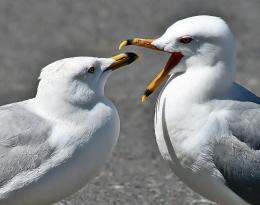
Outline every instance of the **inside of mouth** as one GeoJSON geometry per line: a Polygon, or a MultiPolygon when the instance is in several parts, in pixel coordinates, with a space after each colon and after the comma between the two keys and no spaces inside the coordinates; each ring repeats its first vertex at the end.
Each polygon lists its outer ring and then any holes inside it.
{"type": "Polygon", "coordinates": [[[170,57],[165,66],[156,76],[149,84],[147,87],[146,92],[145,90],[144,96],[147,97],[153,93],[157,87],[159,87],[162,83],[163,82],[168,78],[170,72],[180,61],[183,56],[182,53],[178,52],[173,52],[170,57]]]}
{"type": "Polygon", "coordinates": [[[170,57],[165,66],[165,68],[168,72],[169,71],[175,67],[180,61],[183,56],[183,54],[179,52],[173,52],[170,57]]]}

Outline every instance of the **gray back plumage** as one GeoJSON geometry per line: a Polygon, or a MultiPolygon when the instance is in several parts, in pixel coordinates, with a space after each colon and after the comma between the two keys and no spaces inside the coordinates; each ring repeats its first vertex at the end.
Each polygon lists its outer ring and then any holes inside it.
{"type": "Polygon", "coordinates": [[[34,169],[41,165],[43,161],[49,158],[53,152],[52,148],[48,145],[47,139],[50,134],[51,130],[50,124],[40,117],[29,111],[20,103],[16,103],[5,106],[0,107],[0,188],[4,186],[8,182],[19,173],[34,169]]]}
{"type": "Polygon", "coordinates": [[[216,167],[224,177],[227,186],[238,195],[246,201],[253,205],[259,204],[260,200],[260,193],[259,195],[260,187],[260,155],[259,151],[251,150],[246,144],[241,142],[234,137],[230,136],[229,138],[226,138],[221,141],[215,146],[214,155],[213,159],[216,167]]]}
{"type": "Polygon", "coordinates": [[[246,201],[253,205],[259,204],[260,200],[260,130],[259,132],[260,124],[260,107],[257,103],[247,102],[231,101],[228,106],[229,114],[226,120],[229,126],[229,136],[223,138],[216,143],[214,150],[214,163],[216,167],[224,177],[227,186],[246,201]]]}

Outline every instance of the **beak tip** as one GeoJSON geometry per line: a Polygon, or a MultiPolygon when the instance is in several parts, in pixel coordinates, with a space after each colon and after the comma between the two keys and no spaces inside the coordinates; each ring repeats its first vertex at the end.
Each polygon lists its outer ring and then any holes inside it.
{"type": "Polygon", "coordinates": [[[144,103],[146,101],[147,97],[148,96],[143,95],[141,99],[141,102],[144,103]]]}
{"type": "Polygon", "coordinates": [[[127,46],[128,45],[128,41],[126,40],[125,40],[121,42],[118,48],[120,50],[127,46]]]}
{"type": "Polygon", "coordinates": [[[152,94],[152,91],[150,89],[146,89],[141,99],[141,100],[143,104],[145,100],[146,101],[148,97],[148,96],[152,94]]]}
{"type": "Polygon", "coordinates": [[[131,52],[125,52],[127,53],[122,53],[114,56],[110,58],[114,60],[114,62],[105,70],[115,70],[119,68],[130,64],[137,60],[139,57],[140,56],[135,53],[131,52]]]}

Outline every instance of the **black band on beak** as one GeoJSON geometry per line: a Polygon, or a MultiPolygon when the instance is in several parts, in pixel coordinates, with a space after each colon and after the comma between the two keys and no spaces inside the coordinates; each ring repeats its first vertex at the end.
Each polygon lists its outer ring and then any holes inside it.
{"type": "Polygon", "coordinates": [[[112,63],[109,67],[104,70],[106,71],[111,70],[115,70],[126,65],[130,64],[136,60],[137,60],[139,56],[137,54],[129,52],[130,53],[122,53],[112,57],[113,61],[114,60],[116,61],[112,63]]]}

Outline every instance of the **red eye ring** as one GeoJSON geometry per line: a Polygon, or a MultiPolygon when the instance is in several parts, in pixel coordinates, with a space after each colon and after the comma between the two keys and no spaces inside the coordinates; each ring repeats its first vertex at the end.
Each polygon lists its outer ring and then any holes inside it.
{"type": "Polygon", "coordinates": [[[185,44],[186,44],[190,43],[193,39],[193,38],[189,36],[185,36],[180,38],[179,37],[179,42],[185,44]]]}

